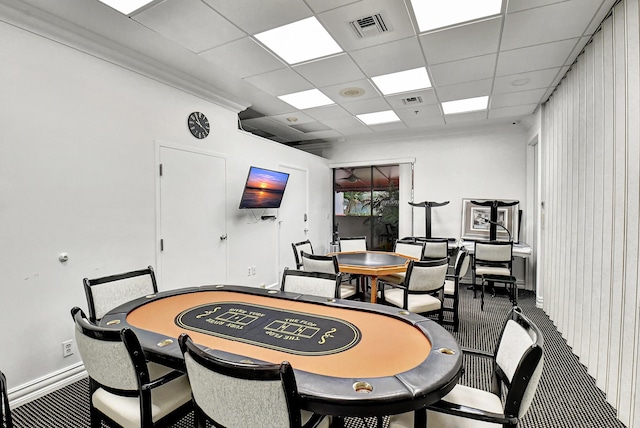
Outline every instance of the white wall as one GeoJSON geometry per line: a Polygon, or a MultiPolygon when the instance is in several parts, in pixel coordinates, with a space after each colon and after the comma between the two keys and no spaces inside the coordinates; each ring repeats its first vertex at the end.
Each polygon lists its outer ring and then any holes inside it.
{"type": "Polygon", "coordinates": [[[640,25],[638,0],[623,0],[614,7],[612,16],[607,19],[544,107],[542,133],[544,176],[545,228],[543,232],[544,245],[542,278],[544,289],[544,309],[606,395],[608,401],[616,408],[619,419],[628,427],[640,426],[640,375],[640,296],[638,292],[640,259],[640,79],[640,25]]]}
{"type": "Polygon", "coordinates": [[[0,334],[5,344],[0,355],[0,368],[7,376],[11,390],[19,395],[21,387],[46,378],[80,362],[79,354],[62,359],[61,343],[73,337],[73,325],[69,311],[75,305],[87,308],[81,278],[99,276],[154,265],[156,258],[156,141],[193,146],[223,155],[227,160],[227,207],[228,255],[228,282],[253,285],[277,283],[276,222],[248,222],[249,213],[236,208],[250,164],[276,169],[280,161],[309,171],[310,212],[327,214],[310,216],[308,238],[318,242],[330,242],[331,173],[324,159],[237,131],[237,113],[102,59],[0,21],[0,57],[4,58],[0,73],[2,89],[0,107],[0,285],[0,334]],[[191,111],[203,111],[211,121],[212,134],[200,142],[187,133],[186,118],[191,111]],[[257,275],[247,279],[245,268],[256,264],[257,275]],[[69,261],[63,264],[57,260],[61,251],[69,253],[69,261]]]}
{"type": "MultiPolygon", "coordinates": [[[[432,209],[432,236],[461,237],[462,198],[495,199],[515,199],[520,201],[520,207],[526,214],[526,180],[527,132],[521,125],[476,127],[469,129],[447,130],[443,132],[427,134],[420,139],[351,141],[335,145],[322,153],[333,162],[344,164],[390,159],[415,158],[414,179],[414,202],[431,201],[439,202],[450,201],[448,205],[432,209]]],[[[413,208],[408,205],[404,208],[413,209],[413,220],[414,236],[425,236],[425,208],[413,208]]],[[[521,227],[524,233],[526,224],[521,227]]]]}

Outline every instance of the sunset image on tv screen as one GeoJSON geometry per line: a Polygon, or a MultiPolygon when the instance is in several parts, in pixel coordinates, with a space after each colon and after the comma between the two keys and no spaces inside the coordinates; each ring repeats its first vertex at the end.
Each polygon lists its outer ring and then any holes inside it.
{"type": "Polygon", "coordinates": [[[246,183],[240,204],[240,208],[279,208],[288,179],[289,174],[255,167],[251,167],[246,183]]]}

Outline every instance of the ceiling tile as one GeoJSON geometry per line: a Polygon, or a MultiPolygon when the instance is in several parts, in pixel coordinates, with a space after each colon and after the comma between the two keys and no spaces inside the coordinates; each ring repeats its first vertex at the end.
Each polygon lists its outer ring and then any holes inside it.
{"type": "Polygon", "coordinates": [[[549,69],[541,70],[531,72],[521,73],[498,77],[495,78],[494,82],[493,93],[497,94],[544,88],[551,86],[553,81],[559,73],[560,68],[553,68],[549,69]]]}
{"type": "Polygon", "coordinates": [[[313,118],[300,111],[285,113],[277,115],[270,115],[269,118],[287,126],[309,123],[317,121],[313,118]],[[287,120],[290,118],[295,118],[295,121],[287,120]]]}
{"type": "Polygon", "coordinates": [[[542,7],[527,10],[522,12],[510,14],[506,16],[501,46],[501,50],[509,50],[561,40],[581,37],[599,6],[600,0],[597,6],[593,6],[593,1],[581,0],[581,7],[577,8],[570,2],[564,2],[542,7]]]}
{"type": "Polygon", "coordinates": [[[488,111],[484,110],[480,111],[467,113],[454,114],[446,115],[444,117],[447,124],[463,123],[486,120],[488,111]]]}
{"type": "Polygon", "coordinates": [[[493,79],[485,79],[476,81],[462,83],[453,85],[439,86],[437,90],[439,100],[443,102],[461,99],[472,98],[482,96],[490,95],[493,84],[493,79]]]}
{"type": "Polygon", "coordinates": [[[421,120],[437,116],[442,116],[442,112],[438,103],[433,105],[423,106],[417,106],[412,109],[408,109],[396,110],[398,117],[405,122],[412,122],[421,120]]]}
{"type": "Polygon", "coordinates": [[[508,8],[507,12],[512,13],[543,6],[547,6],[552,4],[566,2],[570,0],[510,0],[508,4],[508,8]]]}
{"type": "Polygon", "coordinates": [[[375,98],[381,98],[379,93],[368,79],[358,80],[359,81],[347,82],[342,84],[329,86],[319,88],[322,92],[337,103],[342,104],[352,102],[358,100],[363,100],[375,98]],[[354,88],[363,89],[364,93],[357,97],[341,96],[341,91],[349,88],[354,88]]]}
{"type": "Polygon", "coordinates": [[[493,19],[456,27],[419,36],[421,45],[425,55],[428,64],[433,65],[445,62],[494,53],[498,52],[500,37],[502,26],[502,18],[498,17],[493,19]]]}
{"type": "Polygon", "coordinates": [[[203,0],[240,28],[250,35],[254,35],[267,30],[275,28],[310,17],[314,14],[302,1],[294,0],[203,0]]]}
{"type": "Polygon", "coordinates": [[[280,60],[255,42],[252,38],[248,37],[243,38],[204,52],[198,55],[219,67],[223,67],[228,71],[242,78],[284,68],[287,67],[280,60]],[[242,51],[242,55],[237,54],[242,51]]]}
{"type": "Polygon", "coordinates": [[[417,37],[408,38],[379,45],[351,52],[353,59],[368,76],[377,76],[394,72],[407,70],[425,66],[423,55],[417,37]]]}
{"type": "Polygon", "coordinates": [[[546,87],[541,89],[539,89],[528,91],[515,92],[504,94],[492,95],[490,105],[492,109],[529,104],[536,104],[540,102],[542,97],[546,91],[546,87]]]}
{"type": "Polygon", "coordinates": [[[349,4],[345,6],[330,10],[319,14],[318,18],[341,46],[347,51],[356,50],[413,36],[415,35],[412,23],[403,1],[369,0],[349,4]],[[360,38],[349,22],[379,13],[382,15],[384,21],[389,31],[369,37],[360,38]]]}
{"type": "Polygon", "coordinates": [[[489,114],[489,118],[491,119],[509,117],[516,117],[524,115],[532,114],[535,110],[538,104],[528,104],[530,105],[525,105],[509,107],[490,109],[489,114]]]}
{"type": "Polygon", "coordinates": [[[361,114],[370,113],[389,110],[391,109],[387,102],[380,98],[375,99],[365,100],[346,103],[341,105],[349,112],[354,115],[361,114]]]}
{"type": "Polygon", "coordinates": [[[320,60],[308,62],[303,64],[295,66],[292,68],[314,85],[318,87],[322,87],[345,82],[353,81],[366,78],[365,76],[352,59],[346,54],[341,54],[335,56],[320,60]],[[340,70],[340,73],[335,73],[335,70],[340,70]]]}
{"type": "Polygon", "coordinates": [[[501,52],[499,55],[496,75],[500,76],[550,68],[562,66],[575,46],[578,39],[570,39],[556,42],[533,46],[524,48],[501,52]]]}
{"type": "Polygon", "coordinates": [[[339,129],[340,133],[345,136],[355,135],[368,134],[373,133],[373,130],[372,130],[364,125],[361,125],[361,126],[349,128],[339,129]]]}
{"type": "Polygon", "coordinates": [[[492,54],[450,62],[429,67],[431,74],[434,86],[438,87],[443,85],[447,85],[485,79],[493,77],[495,68],[496,54],[492,54]]]}
{"type": "Polygon", "coordinates": [[[349,117],[330,119],[322,121],[325,124],[330,127],[339,131],[342,129],[348,129],[360,126],[365,126],[359,120],[352,116],[349,117]]]}
{"type": "Polygon", "coordinates": [[[131,18],[165,37],[197,53],[243,37],[247,35],[199,0],[166,0],[147,9],[131,18]]]}
{"type": "Polygon", "coordinates": [[[305,0],[307,4],[315,13],[319,13],[323,12],[353,3],[358,2],[362,0],[305,0]]]}
{"type": "Polygon", "coordinates": [[[342,107],[336,104],[332,105],[318,107],[307,109],[303,112],[309,116],[315,119],[323,122],[327,120],[344,118],[347,117],[351,117],[353,116],[349,113],[342,107]]]}
{"type": "Polygon", "coordinates": [[[391,106],[392,108],[397,109],[411,108],[438,103],[438,100],[435,93],[434,89],[427,89],[429,90],[418,91],[392,95],[384,97],[391,106]],[[419,105],[408,104],[402,101],[408,98],[414,98],[419,97],[421,101],[419,105]]]}
{"type": "Polygon", "coordinates": [[[370,125],[369,128],[370,128],[375,132],[385,132],[393,130],[405,129],[406,125],[402,122],[400,121],[396,121],[398,122],[392,122],[383,124],[375,125],[370,125]]]}
{"type": "Polygon", "coordinates": [[[440,125],[444,125],[445,123],[444,117],[441,115],[437,116],[436,115],[429,117],[418,117],[414,118],[402,119],[407,127],[413,129],[422,128],[440,125]]]}
{"type": "Polygon", "coordinates": [[[313,89],[313,86],[290,68],[287,68],[279,70],[273,71],[246,78],[244,80],[272,95],[277,96],[306,90],[313,89]]]}

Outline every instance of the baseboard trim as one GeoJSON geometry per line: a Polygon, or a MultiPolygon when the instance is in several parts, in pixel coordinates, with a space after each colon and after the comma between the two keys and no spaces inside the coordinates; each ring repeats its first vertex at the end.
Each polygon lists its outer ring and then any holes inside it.
{"type": "Polygon", "coordinates": [[[8,392],[11,408],[18,407],[52,392],[86,377],[87,374],[82,361],[73,365],[52,373],[48,375],[11,389],[8,392]]]}

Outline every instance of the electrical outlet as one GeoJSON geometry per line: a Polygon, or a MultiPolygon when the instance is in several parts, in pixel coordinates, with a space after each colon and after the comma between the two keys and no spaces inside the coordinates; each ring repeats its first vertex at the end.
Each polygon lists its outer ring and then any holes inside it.
{"type": "Polygon", "coordinates": [[[252,268],[250,265],[247,269],[247,275],[250,276],[252,275],[252,268]]]}
{"type": "Polygon", "coordinates": [[[73,355],[73,345],[72,347],[73,340],[70,340],[62,342],[63,356],[63,357],[67,357],[73,355]]]}
{"type": "Polygon", "coordinates": [[[254,265],[255,266],[251,266],[251,275],[256,275],[256,266],[254,265]]]}

